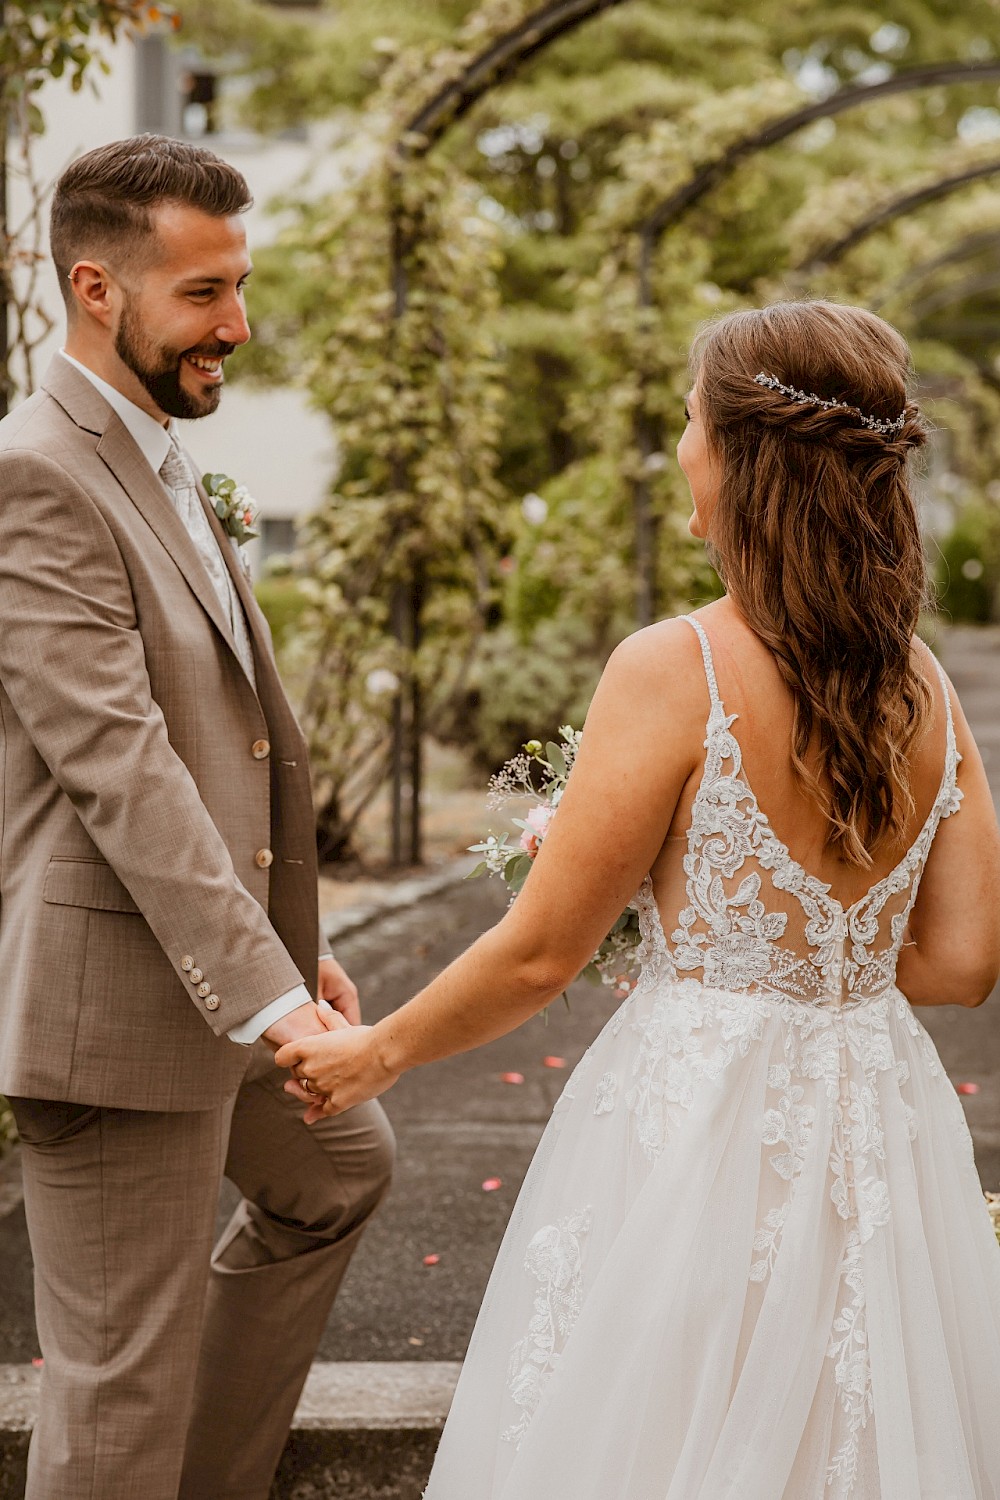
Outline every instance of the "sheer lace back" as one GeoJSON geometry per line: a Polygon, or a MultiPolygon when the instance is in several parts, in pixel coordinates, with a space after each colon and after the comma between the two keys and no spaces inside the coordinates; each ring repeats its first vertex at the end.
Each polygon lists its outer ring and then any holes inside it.
{"type": "Polygon", "coordinates": [[[713,988],[758,993],[808,1003],[839,1007],[873,999],[894,983],[896,962],[930,849],[941,819],[956,811],[963,795],[955,784],[959,757],[947,684],[937,662],[947,716],[945,765],[938,793],[918,836],[894,868],[848,908],[831,895],[831,886],[806,872],[773,830],[743,773],[741,747],[731,728],[738,715],[726,713],[719,691],[709,639],[699,621],[686,616],[700,642],[711,699],[704,770],[694,803],[683,863],[685,900],[672,922],[662,922],[648,878],[636,899],[648,958],[678,979],[690,976],[713,988]]]}

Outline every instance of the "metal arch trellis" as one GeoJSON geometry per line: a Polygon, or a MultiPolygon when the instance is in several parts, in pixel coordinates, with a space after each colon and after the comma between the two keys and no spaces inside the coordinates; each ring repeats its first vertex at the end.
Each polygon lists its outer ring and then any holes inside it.
{"type": "Polygon", "coordinates": [[[766,148],[778,144],[809,125],[877,100],[930,87],[959,83],[984,82],[1000,78],[1000,59],[978,62],[952,61],[903,70],[877,83],[852,85],[838,90],[824,99],[775,119],[735,142],[714,161],[707,162],[656,207],[641,223],[639,230],[653,248],[666,230],[716,185],[730,175],[740,162],[766,148]]]}
{"type": "MultiPolygon", "coordinates": [[[[851,85],[809,105],[777,117],[735,141],[715,159],[705,163],[632,228],[638,237],[637,305],[642,312],[654,306],[652,275],[655,253],[665,233],[718,184],[731,175],[741,163],[768,148],[782,142],[813,123],[882,99],[934,86],[989,81],[1000,78],[1000,59],[978,62],[949,61],[904,70],[876,83],[851,85]]],[[[656,525],[644,462],[640,462],[639,474],[633,482],[633,506],[637,572],[637,623],[644,627],[656,617],[656,525]]],[[[662,446],[657,423],[645,399],[640,399],[634,416],[634,442],[640,461],[646,460],[662,446]]]]}
{"type": "MultiPolygon", "coordinates": [[[[461,118],[489,91],[506,80],[536,54],[591,19],[626,2],[622,0],[549,0],[497,37],[433,93],[408,119],[389,151],[392,174],[399,178],[410,162],[426,157],[461,118]]],[[[422,860],[422,826],[420,805],[423,775],[423,706],[417,673],[410,669],[395,700],[393,710],[391,776],[391,860],[396,866],[405,862],[418,865],[422,860]]],[[[424,582],[422,566],[417,562],[407,578],[394,587],[390,610],[393,634],[411,664],[420,645],[424,582]]],[[[393,321],[398,324],[406,312],[409,290],[406,269],[412,244],[405,227],[398,194],[393,194],[390,277],[393,299],[393,321]]],[[[405,463],[397,461],[396,489],[405,487],[405,463]]]]}
{"type": "MultiPolygon", "coordinates": [[[[974,62],[951,61],[903,71],[877,83],[851,86],[815,103],[771,121],[733,143],[720,157],[703,165],[637,226],[640,243],[638,300],[640,307],[652,307],[652,265],[656,247],[669,227],[744,160],[785,139],[814,122],[879,99],[932,86],[1000,79],[1000,61],[974,62]]],[[[479,100],[545,47],[626,0],[549,0],[491,42],[417,109],[402,128],[391,150],[393,175],[400,176],[408,163],[427,156],[448,132],[479,100]]],[[[405,792],[409,793],[407,856],[410,863],[421,862],[422,711],[419,682],[411,671],[394,705],[392,771],[392,859],[397,865],[403,861],[405,792]]],[[[638,623],[649,623],[655,612],[654,527],[646,480],[636,482],[634,499],[639,572],[638,623]]],[[[412,659],[421,641],[422,577],[418,564],[410,578],[396,587],[392,604],[393,633],[412,659]]],[[[406,264],[411,245],[396,201],[391,236],[391,280],[394,322],[405,314],[408,298],[406,264]]],[[[641,404],[636,417],[636,440],[640,454],[656,445],[650,417],[641,404]]],[[[401,488],[406,474],[399,472],[401,488]]]]}
{"type": "Polygon", "coordinates": [[[396,149],[402,158],[424,156],[482,97],[516,71],[534,55],[587,21],[626,2],[622,0],[552,0],[538,7],[485,48],[457,76],[446,83],[411,116],[398,140],[396,149]]]}
{"type": "Polygon", "coordinates": [[[974,182],[1000,174],[1000,160],[993,160],[948,176],[890,200],[861,220],[846,233],[813,254],[795,270],[804,274],[812,274],[834,264],[871,234],[895,220],[932,202],[947,196],[974,182]]]}
{"type": "Polygon", "coordinates": [[[872,304],[876,310],[886,306],[909,288],[920,284],[936,271],[970,258],[983,251],[1000,247],[1000,229],[990,229],[969,235],[938,254],[912,267],[883,293],[878,302],[872,304]]]}

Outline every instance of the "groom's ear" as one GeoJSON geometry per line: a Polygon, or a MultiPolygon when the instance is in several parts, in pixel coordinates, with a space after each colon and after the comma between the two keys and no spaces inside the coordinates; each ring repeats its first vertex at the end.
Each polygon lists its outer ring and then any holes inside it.
{"type": "Polygon", "coordinates": [[[77,262],[69,273],[72,294],[70,317],[79,322],[81,314],[92,318],[105,326],[110,326],[116,316],[121,296],[117,281],[106,268],[96,261],[85,260],[77,262]]]}

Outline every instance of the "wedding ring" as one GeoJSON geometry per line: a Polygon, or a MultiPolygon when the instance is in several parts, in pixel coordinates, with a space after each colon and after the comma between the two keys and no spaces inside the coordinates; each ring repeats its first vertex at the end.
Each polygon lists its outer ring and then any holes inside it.
{"type": "Polygon", "coordinates": [[[319,1092],[308,1078],[303,1076],[300,1081],[305,1092],[314,1097],[320,1097],[319,1092]]]}

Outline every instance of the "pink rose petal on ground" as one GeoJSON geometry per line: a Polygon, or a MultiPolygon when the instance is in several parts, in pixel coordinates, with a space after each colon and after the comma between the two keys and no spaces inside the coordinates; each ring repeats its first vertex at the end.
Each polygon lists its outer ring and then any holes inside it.
{"type": "Polygon", "coordinates": [[[492,1192],[497,1190],[502,1187],[502,1179],[493,1177],[486,1179],[482,1184],[482,1190],[485,1192],[492,1192]]]}
{"type": "Polygon", "coordinates": [[[524,1083],[524,1075],[518,1072],[505,1072],[500,1075],[500,1081],[506,1084],[515,1085],[519,1085],[524,1083]]]}
{"type": "Polygon", "coordinates": [[[980,1089],[979,1085],[973,1082],[961,1082],[956,1087],[957,1092],[961,1095],[973,1095],[978,1093],[980,1089]]]}
{"type": "Polygon", "coordinates": [[[39,1369],[44,1366],[44,1358],[38,1357],[31,1360],[33,1368],[39,1369]]]}
{"type": "Polygon", "coordinates": [[[543,1066],[555,1069],[561,1069],[567,1066],[566,1059],[556,1056],[548,1056],[543,1058],[543,1066]]]}
{"type": "Polygon", "coordinates": [[[437,1254],[429,1254],[424,1257],[422,1262],[424,1266],[432,1266],[437,1265],[440,1261],[440,1256],[437,1254]]]}

